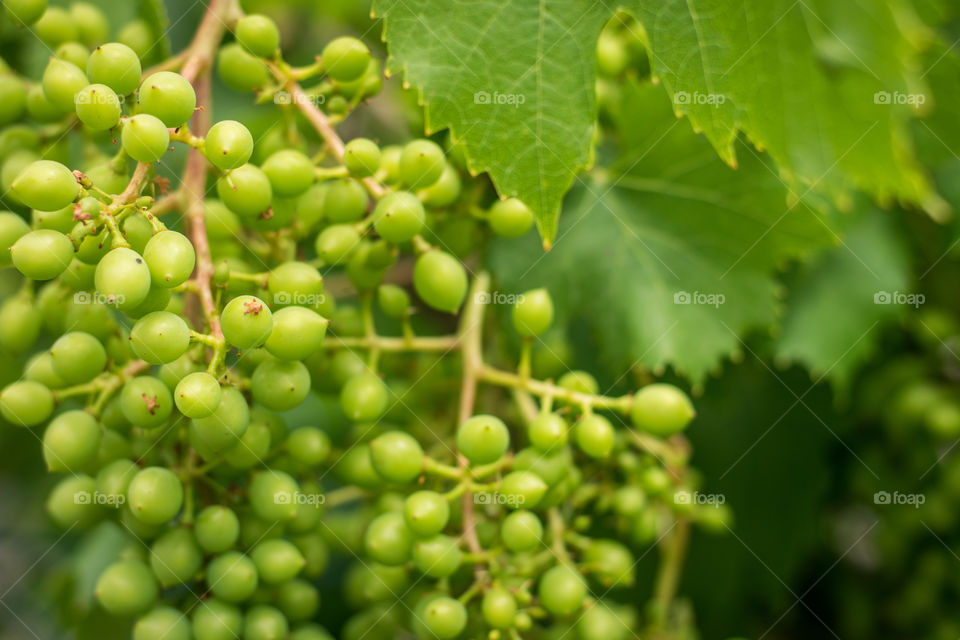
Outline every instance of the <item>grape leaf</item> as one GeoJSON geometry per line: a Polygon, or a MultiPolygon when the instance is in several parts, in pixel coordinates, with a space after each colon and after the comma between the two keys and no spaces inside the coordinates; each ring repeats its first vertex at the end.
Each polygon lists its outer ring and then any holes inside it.
{"type": "Polygon", "coordinates": [[[590,0],[552,0],[549,5],[521,0],[496,0],[480,3],[452,3],[447,0],[375,0],[373,13],[384,18],[384,36],[389,48],[388,71],[402,72],[405,82],[418,88],[424,107],[428,133],[449,127],[456,141],[463,143],[471,172],[488,171],[500,194],[519,196],[535,211],[539,230],[547,244],[554,238],[562,197],[588,162],[595,121],[594,82],[594,53],[597,36],[611,12],[601,3],[590,0]]]}
{"type": "Polygon", "coordinates": [[[620,372],[636,363],[658,368],[668,364],[698,381],[725,356],[740,350],[739,333],[775,322],[777,303],[773,270],[785,260],[833,240],[828,220],[804,201],[787,203],[788,191],[769,161],[742,144],[740,169],[732,170],[719,160],[708,142],[675,119],[664,93],[655,87],[629,85],[625,90],[621,122],[624,174],[614,179],[580,185],[571,192],[554,249],[544,256],[532,241],[519,248],[517,240],[497,243],[488,259],[501,285],[514,293],[542,285],[550,288],[562,320],[586,322],[608,364],[620,372]]]}

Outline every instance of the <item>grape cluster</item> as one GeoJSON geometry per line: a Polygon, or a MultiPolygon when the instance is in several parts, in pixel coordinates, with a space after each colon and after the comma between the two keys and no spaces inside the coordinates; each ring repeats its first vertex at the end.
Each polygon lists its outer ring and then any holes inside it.
{"type": "Polygon", "coordinates": [[[46,502],[50,517],[64,528],[85,528],[109,519],[120,524],[131,542],[98,576],[95,599],[107,613],[132,621],[133,640],[320,640],[327,638],[316,580],[326,570],[331,549],[353,559],[342,586],[354,613],[340,632],[344,638],[395,638],[407,629],[422,638],[576,636],[584,640],[625,638],[642,625],[664,635],[679,624],[671,603],[690,521],[720,528],[729,514],[679,499],[696,486],[682,433],[695,414],[682,390],[660,382],[616,398],[599,393],[597,380],[582,370],[535,378],[555,315],[550,293],[540,288],[518,296],[509,316],[520,348],[517,367],[494,368],[483,322],[490,278],[469,272],[462,260],[488,232],[511,239],[531,230],[534,215],[521,200],[494,198],[486,183],[468,178],[461,153],[425,138],[385,147],[366,137],[342,142],[332,128],[382,87],[381,65],[356,37],[332,39],[311,66],[293,67],[282,59],[279,27],[266,15],[241,15],[232,2],[212,1],[213,18],[184,53],[145,70],[148,49],[134,24],[112,43],[104,14],[81,2],[62,10],[39,0],[5,0],[7,14],[56,50],[38,82],[5,67],[0,78],[0,177],[8,210],[0,213],[1,262],[22,276],[18,291],[0,306],[0,347],[15,357],[23,376],[0,391],[0,412],[7,423],[40,430],[46,467],[60,478],[46,502]],[[208,59],[226,86],[273,104],[295,125],[258,140],[242,122],[210,120],[208,59]],[[670,540],[654,601],[640,610],[614,596],[635,584],[636,549],[670,540]],[[344,429],[320,419],[288,429],[286,413],[317,397],[334,397],[344,429]],[[155,172],[173,143],[190,148],[181,186],[172,190],[155,172]],[[51,127],[84,145],[84,161],[75,160],[51,127]],[[511,391],[512,405],[499,396],[478,396],[478,386],[511,391]],[[315,127],[323,144],[309,144],[301,129],[315,127]],[[228,22],[234,38],[226,44],[217,29],[228,22]],[[396,328],[396,337],[378,334],[377,322],[396,328]],[[209,184],[217,199],[198,197],[209,184]]]}

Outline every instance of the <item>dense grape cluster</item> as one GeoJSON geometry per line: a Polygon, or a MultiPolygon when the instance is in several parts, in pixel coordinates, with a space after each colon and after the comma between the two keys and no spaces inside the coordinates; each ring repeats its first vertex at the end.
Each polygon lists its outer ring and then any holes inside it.
{"type": "Polygon", "coordinates": [[[508,317],[520,354],[485,347],[489,277],[469,271],[462,258],[487,231],[513,239],[532,229],[533,213],[518,199],[496,199],[485,182],[469,178],[459,155],[426,138],[388,147],[363,137],[342,143],[332,127],[382,87],[380,64],[360,40],[343,36],[328,43],[314,64],[295,68],[282,60],[280,29],[266,15],[241,15],[232,2],[215,0],[188,50],[152,68],[144,66],[145,36],[134,24],[109,43],[107,18],[88,4],[47,8],[44,0],[5,0],[8,14],[55,50],[40,79],[29,80],[4,67],[0,85],[0,177],[8,210],[0,214],[1,261],[23,276],[18,292],[0,306],[0,347],[21,357],[22,377],[0,391],[0,412],[8,423],[38,430],[48,470],[60,477],[46,504],[50,517],[63,528],[85,528],[108,519],[119,523],[131,541],[98,576],[95,599],[111,615],[132,621],[133,640],[320,640],[327,638],[316,580],[326,570],[331,549],[351,560],[342,587],[354,614],[339,633],[346,638],[396,638],[406,629],[422,638],[575,636],[585,640],[626,638],[642,627],[664,634],[677,625],[671,603],[690,521],[721,527],[728,514],[681,499],[695,485],[682,432],[695,415],[688,397],[675,386],[654,382],[629,395],[606,396],[587,372],[544,371],[544,342],[556,312],[549,292],[541,288],[518,295],[508,317]],[[257,140],[244,124],[229,119],[210,124],[208,61],[228,87],[274,104],[296,126],[257,140]],[[665,544],[664,563],[650,607],[629,606],[616,593],[634,585],[638,549],[665,544]],[[309,398],[336,397],[341,430],[320,416],[291,430],[285,420],[309,398]],[[170,188],[155,172],[174,144],[191,148],[181,183],[170,188]],[[82,161],[41,131],[54,125],[85,148],[82,161]],[[308,144],[297,129],[311,126],[323,144],[308,144]],[[520,364],[500,369],[487,362],[507,357],[520,364]],[[469,242],[456,251],[447,240],[458,234],[469,242]],[[378,334],[376,323],[394,328],[396,337],[378,334]],[[222,44],[224,23],[235,37],[222,44]],[[429,388],[428,402],[412,401],[429,388]]]}

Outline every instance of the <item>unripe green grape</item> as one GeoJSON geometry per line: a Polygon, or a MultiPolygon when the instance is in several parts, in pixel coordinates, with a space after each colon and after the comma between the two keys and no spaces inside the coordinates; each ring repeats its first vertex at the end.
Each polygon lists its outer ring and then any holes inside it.
{"type": "Polygon", "coordinates": [[[281,309],[273,315],[273,329],[264,346],[273,355],[278,358],[288,360],[303,360],[320,348],[323,342],[327,326],[329,322],[308,308],[294,306],[281,309]]]}
{"type": "Polygon", "coordinates": [[[47,160],[37,160],[21,171],[12,182],[11,188],[19,200],[29,207],[45,211],[53,211],[64,208],[76,199],[79,193],[79,185],[71,170],[58,162],[47,160]]]}
{"type": "Polygon", "coordinates": [[[234,512],[225,506],[215,505],[206,508],[199,513],[194,524],[194,532],[199,545],[206,553],[219,553],[229,550],[236,542],[239,536],[239,520],[234,512]]]}
{"type": "Polygon", "coordinates": [[[133,326],[130,332],[130,345],[137,357],[151,364],[162,364],[172,362],[182,356],[190,345],[190,330],[185,322],[181,317],[165,311],[157,311],[146,315],[139,319],[133,326]]]}
{"type": "Polygon", "coordinates": [[[508,514],[504,519],[501,525],[501,540],[506,548],[514,552],[523,552],[535,550],[545,545],[543,541],[543,525],[537,516],[531,511],[521,509],[508,514]]]}
{"type": "Polygon", "coordinates": [[[311,386],[309,372],[303,363],[295,360],[289,360],[269,359],[258,365],[253,374],[251,381],[251,390],[256,401],[265,407],[274,411],[287,411],[300,405],[309,393],[311,386]]]}
{"type": "Polygon", "coordinates": [[[268,470],[254,474],[249,486],[249,494],[250,504],[255,514],[266,521],[273,522],[292,520],[296,515],[296,496],[300,490],[299,485],[291,476],[283,472],[268,470]]]}
{"type": "Polygon", "coordinates": [[[561,564],[548,569],[541,577],[538,584],[538,593],[541,605],[550,613],[560,616],[572,614],[582,606],[587,592],[586,584],[581,575],[574,568],[561,564]]]}
{"type": "Polygon", "coordinates": [[[305,263],[292,261],[283,263],[271,270],[267,280],[267,289],[271,296],[271,301],[274,306],[286,306],[290,305],[313,306],[322,295],[323,289],[323,279],[317,269],[305,263]]]}
{"type": "Polygon", "coordinates": [[[549,292],[542,288],[525,292],[517,298],[512,311],[512,321],[515,329],[522,337],[535,337],[545,332],[553,322],[554,308],[549,292]]]}
{"type": "Polygon", "coordinates": [[[380,417],[387,408],[389,399],[388,390],[381,379],[373,373],[366,372],[348,379],[341,392],[340,397],[341,407],[348,418],[356,422],[371,422],[380,417]]]}
{"type": "Polygon", "coordinates": [[[436,183],[443,173],[446,162],[442,148],[434,142],[425,140],[415,140],[404,146],[399,161],[399,173],[401,181],[412,189],[424,189],[436,183]]]}
{"type": "Polygon", "coordinates": [[[166,606],[158,606],[142,617],[138,619],[133,628],[133,640],[155,640],[161,638],[165,640],[191,640],[191,633],[189,621],[180,610],[166,606]]]}
{"type": "Polygon", "coordinates": [[[141,62],[150,54],[156,43],[155,35],[152,28],[143,20],[139,19],[130,22],[123,26],[119,32],[116,40],[128,47],[136,53],[141,62]]]}
{"type": "Polygon", "coordinates": [[[314,579],[323,573],[327,566],[329,558],[329,552],[326,544],[319,533],[314,532],[293,537],[292,540],[304,556],[306,563],[303,573],[306,578],[314,579]]]}
{"type": "MultiPolygon", "coordinates": [[[[125,170],[118,172],[111,163],[92,166],[86,169],[85,173],[92,183],[107,193],[118,194],[124,190],[129,181],[129,177],[125,170]]],[[[152,235],[152,228],[142,216],[130,216],[124,220],[121,229],[127,238],[126,229],[131,224],[130,220],[139,220],[146,224],[152,235]]],[[[136,250],[138,246],[142,249],[142,245],[135,244],[131,240],[131,244],[136,250]]]]}
{"type": "Polygon", "coordinates": [[[246,164],[231,171],[219,179],[217,186],[218,197],[232,211],[242,217],[251,218],[258,216],[269,208],[273,195],[271,183],[266,174],[259,168],[251,164],[246,164]]]}
{"type": "Polygon", "coordinates": [[[151,428],[164,423],[172,411],[173,403],[169,389],[160,379],[149,376],[138,376],[128,381],[121,390],[121,408],[125,417],[134,425],[144,428],[151,428]]]}
{"type": "Polygon", "coordinates": [[[22,237],[30,232],[30,227],[21,217],[13,213],[3,210],[0,214],[0,266],[7,266],[12,264],[12,255],[9,249],[22,237]]]}
{"type": "Polygon", "coordinates": [[[50,423],[43,435],[43,454],[48,470],[58,472],[68,472],[83,468],[96,458],[101,438],[101,427],[91,415],[83,411],[75,410],[60,414],[50,423]]]}
{"type": "Polygon", "coordinates": [[[512,627],[517,610],[516,600],[509,590],[499,586],[495,586],[488,589],[484,594],[481,605],[482,614],[487,624],[496,629],[507,629],[512,627]]]}
{"type": "Polygon", "coordinates": [[[243,616],[240,609],[217,598],[209,598],[199,602],[193,610],[192,629],[194,640],[236,640],[242,637],[243,627],[243,616]]]}
{"type": "Polygon", "coordinates": [[[52,364],[52,358],[48,352],[40,352],[33,355],[27,362],[24,367],[23,375],[25,380],[37,382],[45,386],[49,389],[57,389],[66,386],[65,382],[54,370],[52,364]]]}
{"type": "Polygon", "coordinates": [[[104,370],[107,360],[106,351],[100,342],[93,336],[84,332],[72,332],[63,335],[51,346],[50,351],[54,371],[67,383],[73,385],[88,382],[104,370]]]}
{"type": "Polygon", "coordinates": [[[360,234],[350,225],[338,224],[326,228],[316,237],[315,246],[316,253],[327,265],[335,265],[348,259],[356,248],[361,244],[360,234]]]}
{"type": "Polygon", "coordinates": [[[272,154],[262,165],[262,170],[267,176],[275,194],[286,197],[298,196],[305,192],[314,182],[314,167],[312,161],[306,155],[299,151],[291,149],[283,149],[272,154]]]}
{"type": "Polygon", "coordinates": [[[568,390],[588,395],[594,395],[598,393],[599,386],[595,378],[587,372],[577,370],[575,371],[569,371],[558,379],[557,385],[568,390]]]}
{"type": "Polygon", "coordinates": [[[90,84],[77,93],[75,99],[75,108],[78,118],[93,131],[104,131],[115,127],[119,122],[122,113],[119,99],[112,89],[102,84],[90,84]]]}
{"type": "Polygon", "coordinates": [[[276,595],[278,607],[288,619],[293,622],[305,621],[314,617],[319,608],[320,598],[319,591],[311,584],[304,580],[298,579],[287,582],[279,588],[276,595]]]}
{"type": "Polygon", "coordinates": [[[447,161],[440,177],[435,183],[419,192],[419,195],[425,205],[435,208],[440,208],[450,206],[457,200],[460,195],[462,187],[461,179],[458,171],[447,161]]]}
{"type": "Polygon", "coordinates": [[[592,575],[605,587],[610,588],[616,586],[630,586],[634,583],[633,569],[635,565],[635,559],[629,548],[614,540],[601,539],[593,541],[585,550],[582,559],[582,563],[587,571],[592,575]]]}
{"type": "Polygon", "coordinates": [[[73,2],[69,9],[70,16],[77,28],[80,42],[89,47],[94,47],[101,44],[109,37],[110,25],[105,13],[89,2],[73,2]]]}
{"type": "Polygon", "coordinates": [[[463,604],[457,600],[446,596],[442,596],[431,600],[423,610],[422,623],[433,635],[442,640],[453,638],[461,634],[467,625],[467,612],[463,604]]]}
{"type": "Polygon", "coordinates": [[[29,118],[34,122],[41,124],[57,122],[63,119],[65,115],[63,111],[52,104],[46,96],[41,85],[34,85],[28,89],[26,101],[26,107],[29,118]]]}
{"type": "Polygon", "coordinates": [[[467,292],[468,285],[466,272],[462,264],[450,254],[437,250],[430,250],[417,259],[414,269],[414,288],[421,299],[430,307],[440,311],[455,313],[463,302],[467,292]]]}
{"type": "Polygon", "coordinates": [[[505,499],[507,506],[515,509],[520,507],[535,508],[546,494],[548,487],[541,477],[530,471],[519,470],[511,472],[505,476],[501,482],[499,492],[505,499]]]}
{"type": "Polygon", "coordinates": [[[95,283],[97,291],[106,297],[108,304],[122,310],[132,309],[144,301],[150,291],[151,281],[149,269],[139,253],[124,247],[113,248],[98,264],[95,274],[95,283]]]}
{"type": "Polygon", "coordinates": [[[94,593],[103,608],[108,612],[116,616],[122,617],[140,614],[150,609],[158,597],[158,588],[153,574],[145,564],[137,560],[123,560],[108,566],[97,581],[94,593]]]}
{"type": "Polygon", "coordinates": [[[96,490],[105,497],[106,504],[117,509],[125,503],[127,491],[130,482],[140,469],[132,460],[122,459],[117,459],[100,469],[96,477],[96,490]]]}
{"type": "Polygon", "coordinates": [[[170,288],[155,286],[151,284],[146,296],[139,304],[131,309],[124,309],[124,314],[132,319],[138,319],[154,312],[164,310],[171,306],[171,302],[175,302],[170,288]]]}
{"type": "Polygon", "coordinates": [[[86,68],[90,53],[86,46],[78,42],[65,42],[57,48],[54,54],[56,57],[67,61],[75,65],[82,70],[86,68]]]}
{"type": "Polygon", "coordinates": [[[244,295],[234,298],[226,306],[221,315],[221,326],[223,334],[227,342],[241,350],[246,350],[262,345],[268,338],[273,327],[272,313],[264,302],[255,296],[244,295]]]}
{"type": "Polygon", "coordinates": [[[613,448],[615,439],[615,432],[611,422],[602,416],[588,413],[580,418],[574,427],[574,438],[579,448],[592,458],[603,458],[609,455],[613,448]]]}
{"type": "Polygon", "coordinates": [[[364,547],[368,555],[377,562],[390,566],[396,566],[404,563],[411,557],[413,538],[412,532],[407,528],[402,514],[394,512],[388,512],[378,516],[371,521],[364,536],[364,547]]]}
{"type": "Polygon", "coordinates": [[[186,375],[177,383],[174,393],[174,400],[179,411],[188,418],[202,418],[212,415],[220,404],[222,392],[219,383],[216,378],[208,373],[198,371],[186,375]]]}
{"type": "Polygon", "coordinates": [[[102,513],[100,505],[96,504],[92,499],[86,499],[93,496],[96,490],[96,482],[89,475],[79,474],[63,478],[51,491],[46,503],[47,512],[57,525],[63,528],[83,527],[96,521],[102,513]]]}
{"type": "Polygon", "coordinates": [[[188,238],[182,234],[175,231],[165,230],[153,236],[148,242],[143,252],[143,257],[146,262],[151,274],[151,282],[158,286],[171,288],[178,286],[187,280],[194,269],[196,258],[194,247],[188,238]]]}
{"type": "Polygon", "coordinates": [[[399,286],[388,284],[384,284],[377,287],[377,296],[378,304],[385,315],[394,319],[401,320],[407,317],[409,313],[410,301],[409,296],[405,290],[399,286]]]}
{"type": "Polygon", "coordinates": [[[183,488],[179,479],[174,473],[164,467],[149,467],[140,471],[131,481],[128,488],[128,503],[134,515],[140,520],[148,524],[163,524],[173,518],[180,510],[183,500],[183,488]]]}
{"type": "Polygon", "coordinates": [[[139,105],[142,112],[157,117],[168,127],[177,127],[189,121],[196,107],[196,94],[190,82],[180,75],[169,71],[160,71],[145,78],[140,86],[139,93],[139,105]]]}
{"type": "Polygon", "coordinates": [[[333,223],[341,223],[358,221],[365,215],[368,203],[368,195],[362,183],[352,178],[340,178],[327,183],[327,190],[324,198],[323,215],[326,220],[333,223]]]}
{"type": "Polygon", "coordinates": [[[254,55],[263,58],[272,58],[280,46],[280,35],[276,23],[270,18],[261,14],[248,14],[237,21],[234,31],[238,42],[254,55]]]}
{"type": "Polygon", "coordinates": [[[59,7],[49,7],[34,25],[32,31],[44,44],[51,48],[55,48],[64,42],[76,40],[79,35],[77,28],[67,11],[59,7]]]}
{"type": "Polygon", "coordinates": [[[399,431],[390,431],[379,436],[370,442],[371,463],[378,474],[388,481],[401,484],[412,482],[422,473],[424,465],[424,456],[422,448],[417,440],[409,434],[399,431]]]}
{"type": "Polygon", "coordinates": [[[122,128],[121,139],[123,150],[131,157],[139,162],[150,163],[157,161],[167,152],[170,143],[168,127],[158,118],[148,113],[140,113],[125,120],[122,128]]]}
{"type": "Polygon", "coordinates": [[[258,576],[256,568],[252,560],[243,554],[235,551],[231,551],[218,556],[208,564],[206,578],[209,588],[217,598],[232,603],[241,602],[251,597],[256,590],[258,583],[258,576]]]}
{"type": "Polygon", "coordinates": [[[364,43],[355,38],[346,36],[334,39],[325,46],[322,53],[322,60],[326,74],[338,81],[350,81],[361,77],[366,70],[370,59],[370,52],[364,43]]]}
{"type": "Polygon", "coordinates": [[[3,163],[2,169],[0,169],[0,182],[2,182],[3,197],[17,204],[24,204],[16,192],[12,190],[12,184],[18,176],[32,164],[39,159],[38,153],[33,148],[17,150],[10,154],[3,163]]]}
{"type": "Polygon", "coordinates": [[[440,533],[446,526],[449,520],[450,508],[445,498],[435,491],[423,490],[414,493],[407,497],[404,504],[404,517],[408,527],[416,536],[427,537],[440,533]]]}
{"type": "Polygon", "coordinates": [[[70,234],[78,224],[74,219],[75,204],[70,204],[58,210],[49,212],[41,211],[35,209],[31,211],[31,220],[34,227],[40,229],[49,229],[58,231],[64,234],[70,234]]]}
{"type": "Polygon", "coordinates": [[[244,640],[279,640],[285,638],[289,631],[288,623],[282,612],[271,606],[263,605],[257,605],[247,611],[244,623],[244,640]]]}
{"type": "Polygon", "coordinates": [[[181,527],[169,530],[154,541],[150,550],[150,565],[161,586],[166,587],[189,583],[199,571],[203,562],[203,556],[191,530],[181,527]]]}
{"type": "Polygon", "coordinates": [[[225,462],[232,467],[238,469],[248,469],[262,463],[269,453],[271,444],[270,429],[264,425],[257,423],[251,423],[235,445],[228,449],[224,455],[225,462]]]}
{"type": "Polygon", "coordinates": [[[381,153],[380,149],[374,141],[364,138],[355,138],[345,145],[343,158],[344,164],[353,177],[361,178],[371,176],[377,171],[380,165],[381,153]]]}
{"type": "Polygon", "coordinates": [[[49,60],[42,77],[42,83],[44,94],[51,105],[63,114],[75,112],[75,95],[90,84],[83,71],[75,65],[64,60],[54,57],[49,60]]]}
{"type": "Polygon", "coordinates": [[[135,91],[141,80],[141,66],[140,59],[135,51],[126,45],[118,42],[111,42],[99,46],[91,53],[86,66],[86,73],[90,81],[108,86],[121,96],[127,96],[135,91]]]}
{"type": "Polygon", "coordinates": [[[462,423],[456,432],[456,441],[458,449],[471,463],[476,465],[494,462],[503,456],[510,444],[510,436],[506,425],[497,417],[490,415],[477,415],[462,423]]]}
{"type": "Polygon", "coordinates": [[[542,413],[532,420],[528,426],[528,436],[533,447],[544,452],[557,451],[565,445],[568,438],[569,426],[563,418],[555,413],[542,413]]]}
{"type": "Polygon", "coordinates": [[[297,200],[295,207],[295,213],[297,220],[300,224],[306,230],[312,229],[323,220],[324,214],[324,203],[329,184],[321,182],[312,184],[297,200]]]}
{"type": "Polygon", "coordinates": [[[449,536],[440,534],[429,538],[418,540],[413,547],[413,558],[414,566],[422,573],[433,578],[443,578],[451,576],[460,566],[462,559],[462,553],[458,545],[457,540],[449,536]]]}
{"type": "Polygon", "coordinates": [[[193,419],[189,429],[191,445],[206,458],[224,451],[235,445],[245,432],[250,422],[250,412],[246,399],[235,387],[222,387],[220,401],[213,413],[206,417],[193,419]]]}
{"type": "Polygon", "coordinates": [[[266,86],[270,79],[269,70],[262,60],[252,55],[236,42],[221,47],[217,59],[217,67],[220,77],[227,86],[235,91],[248,92],[266,86]]]}
{"type": "Polygon", "coordinates": [[[309,467],[315,467],[321,464],[328,458],[331,448],[330,440],[326,433],[315,427],[301,427],[291,432],[287,438],[286,443],[290,456],[299,462],[309,467]]]}
{"type": "Polygon", "coordinates": [[[7,385],[0,394],[0,412],[6,420],[12,424],[22,426],[33,426],[44,422],[53,412],[53,396],[48,388],[37,382],[25,380],[7,385]]]}
{"type": "Polygon", "coordinates": [[[204,146],[205,154],[211,163],[219,169],[224,171],[237,168],[247,163],[252,155],[254,143],[251,133],[243,124],[234,120],[219,121],[211,127],[206,136],[204,146]]]}
{"type": "Polygon", "coordinates": [[[28,90],[26,85],[21,79],[14,75],[0,76],[0,126],[6,126],[20,119],[26,111],[28,90]]]}
{"type": "Polygon", "coordinates": [[[687,395],[675,386],[663,383],[655,383],[642,388],[634,397],[630,412],[631,418],[635,426],[640,429],[661,437],[668,437],[682,431],[696,415],[695,411],[687,395]]]}
{"type": "Polygon", "coordinates": [[[31,297],[17,296],[9,299],[0,306],[0,346],[11,353],[19,355],[32,349],[36,343],[39,336],[42,324],[42,314],[34,305],[31,297]]]}
{"type": "MultiPolygon", "coordinates": [[[[112,243],[113,239],[108,229],[105,227],[98,233],[91,233],[85,236],[76,251],[76,258],[80,261],[88,265],[96,265],[112,248],[112,243]]],[[[78,222],[76,228],[79,229],[87,223],[85,222],[78,222]]]]}
{"type": "Polygon", "coordinates": [[[47,8],[47,0],[4,0],[3,4],[6,14],[16,26],[29,26],[35,23],[43,15],[47,8]]]}
{"type": "Polygon", "coordinates": [[[260,579],[266,584],[282,584],[292,579],[301,571],[305,564],[304,557],[295,545],[285,540],[279,539],[261,541],[253,550],[250,556],[256,566],[260,579]]]}
{"type": "Polygon", "coordinates": [[[321,626],[317,624],[310,623],[299,627],[293,631],[288,640],[334,640],[334,637],[321,626]]]}
{"type": "Polygon", "coordinates": [[[425,220],[425,211],[419,199],[411,193],[402,191],[389,194],[383,197],[375,208],[373,214],[374,226],[378,234],[387,241],[398,244],[409,241],[422,231],[425,220]]]}

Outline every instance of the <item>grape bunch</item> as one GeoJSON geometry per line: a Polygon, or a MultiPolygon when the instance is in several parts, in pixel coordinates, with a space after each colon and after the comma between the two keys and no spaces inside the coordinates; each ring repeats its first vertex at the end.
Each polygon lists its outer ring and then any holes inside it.
{"type": "Polygon", "coordinates": [[[317,580],[327,572],[331,552],[345,559],[342,592],[353,613],[337,632],[343,638],[395,638],[409,630],[420,638],[629,638],[641,627],[657,638],[687,637],[688,617],[674,600],[690,523],[721,530],[730,519],[726,510],[689,501],[697,482],[682,433],[695,415],[689,398],[676,386],[651,381],[634,393],[609,397],[584,370],[538,374],[559,364],[549,347],[555,309],[548,290],[535,289],[516,296],[503,333],[489,316],[490,277],[466,267],[490,234],[513,239],[530,231],[534,214],[517,198],[498,199],[484,180],[469,177],[461,148],[424,138],[386,147],[367,137],[342,141],[334,128],[382,87],[381,66],[364,43],[350,36],[335,38],[309,66],[291,66],[282,57],[280,28],[266,15],[243,15],[233,1],[213,0],[188,49],[148,67],[151,39],[143,24],[126,25],[112,42],[106,17],[89,4],[47,8],[44,0],[4,0],[7,15],[54,52],[38,81],[5,66],[0,77],[0,179],[7,211],[0,213],[3,273],[17,288],[0,306],[0,345],[22,376],[0,391],[0,412],[6,423],[37,431],[47,469],[58,477],[45,507],[54,522],[71,531],[116,522],[128,541],[96,579],[95,600],[106,613],[131,623],[133,640],[324,640],[340,612],[323,610],[317,580]],[[285,125],[256,138],[243,122],[212,119],[211,72],[229,88],[274,107],[285,125]],[[661,546],[664,558],[646,607],[630,606],[639,549],[661,546]],[[189,149],[178,183],[158,174],[169,168],[171,144],[189,149]]]}

